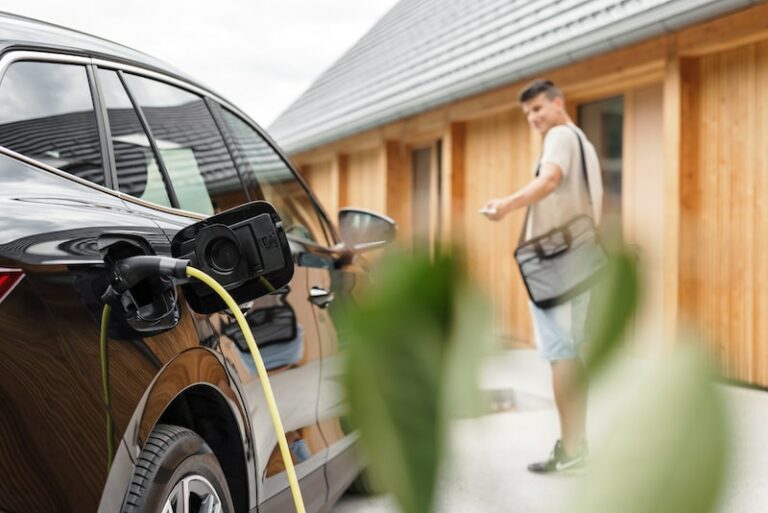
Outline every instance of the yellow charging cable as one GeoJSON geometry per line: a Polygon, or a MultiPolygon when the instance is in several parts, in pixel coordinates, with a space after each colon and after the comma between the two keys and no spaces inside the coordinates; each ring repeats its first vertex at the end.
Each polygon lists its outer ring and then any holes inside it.
{"type": "Polygon", "coordinates": [[[297,513],[305,513],[304,505],[295,470],[282,423],[265,366],[261,357],[250,327],[236,302],[224,288],[210,276],[196,268],[187,266],[187,275],[201,281],[207,285],[219,295],[234,315],[245,338],[256,366],[264,393],[283,460],[297,513]]]}
{"type": "MultiPolygon", "coordinates": [[[[268,376],[250,327],[237,304],[229,293],[217,282],[207,274],[189,265],[186,269],[187,276],[195,278],[206,284],[219,295],[233,313],[246,340],[257,369],[275,431],[282,458],[284,462],[291,491],[297,513],[305,513],[304,505],[295,470],[282,423],[268,376]]],[[[100,348],[104,399],[106,407],[108,462],[108,471],[111,466],[114,453],[114,442],[109,383],[109,373],[107,351],[107,330],[111,307],[105,304],[102,314],[100,338],[100,348]]]]}
{"type": "Polygon", "coordinates": [[[102,375],[103,393],[106,412],[107,461],[107,472],[111,468],[114,452],[114,432],[111,405],[111,399],[109,373],[109,366],[107,342],[107,338],[108,324],[111,311],[110,305],[105,304],[102,314],[100,334],[100,355],[102,375]]]}

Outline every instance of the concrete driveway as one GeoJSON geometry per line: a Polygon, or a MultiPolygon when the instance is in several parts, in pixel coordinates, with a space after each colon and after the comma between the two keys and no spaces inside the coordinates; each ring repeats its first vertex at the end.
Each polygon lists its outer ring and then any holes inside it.
{"type": "MultiPolygon", "coordinates": [[[[546,456],[558,435],[557,418],[549,387],[549,370],[532,351],[516,350],[500,354],[489,362],[483,377],[483,388],[487,390],[499,411],[479,418],[455,421],[451,428],[451,446],[450,463],[440,477],[437,504],[438,513],[481,512],[561,513],[569,511],[568,500],[574,488],[582,485],[584,478],[572,475],[542,476],[529,473],[525,468],[528,463],[546,456]]],[[[730,443],[732,450],[729,482],[719,509],[719,513],[735,513],[768,511],[768,487],[764,486],[768,472],[768,392],[723,385],[733,432],[730,443]]],[[[641,381],[654,371],[651,362],[629,361],[613,371],[614,375],[595,385],[591,394],[590,437],[594,444],[618,398],[608,383],[619,374],[624,379],[641,381]]],[[[334,513],[399,513],[393,500],[387,496],[371,497],[346,496],[335,506],[334,513]]]]}

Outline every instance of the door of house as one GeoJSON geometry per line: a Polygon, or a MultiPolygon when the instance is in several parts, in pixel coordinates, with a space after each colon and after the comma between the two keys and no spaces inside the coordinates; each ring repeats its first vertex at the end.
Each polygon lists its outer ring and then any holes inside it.
{"type": "Polygon", "coordinates": [[[624,96],[615,96],[608,98],[580,104],[578,108],[577,122],[596,149],[600,162],[604,188],[603,213],[620,218],[622,207],[622,158],[623,148],[624,96]]]}
{"type": "Polygon", "coordinates": [[[414,247],[427,248],[432,255],[439,247],[439,236],[441,228],[441,221],[440,210],[442,185],[441,180],[441,141],[437,140],[426,146],[416,147],[411,150],[411,168],[412,172],[411,189],[412,204],[411,209],[411,222],[412,243],[414,247]]]}

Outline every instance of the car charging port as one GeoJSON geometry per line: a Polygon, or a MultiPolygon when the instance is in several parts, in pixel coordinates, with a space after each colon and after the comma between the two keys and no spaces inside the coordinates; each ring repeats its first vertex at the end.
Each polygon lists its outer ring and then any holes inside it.
{"type": "Polygon", "coordinates": [[[175,279],[184,278],[187,261],[154,255],[149,243],[139,236],[124,234],[104,234],[99,239],[99,250],[105,262],[110,279],[108,287],[101,297],[103,302],[110,305],[115,313],[124,319],[132,329],[138,332],[156,334],[174,327],[178,324],[180,317],[175,279]]]}
{"type": "MultiPolygon", "coordinates": [[[[289,282],[293,274],[293,263],[288,242],[281,221],[274,208],[269,203],[256,201],[228,210],[189,226],[177,233],[172,242],[172,253],[174,257],[189,260],[190,264],[208,274],[229,292],[238,303],[243,303],[279,289],[289,282]]],[[[183,286],[185,297],[192,308],[199,313],[210,313],[227,308],[220,297],[204,284],[196,281],[183,286]]]]}
{"type": "Polygon", "coordinates": [[[99,247],[108,268],[110,283],[102,297],[104,303],[99,344],[102,370],[102,381],[106,414],[107,468],[111,467],[114,455],[114,422],[112,418],[107,334],[112,308],[116,307],[128,320],[152,324],[178,318],[179,311],[174,280],[184,280],[189,277],[200,281],[184,285],[186,299],[197,312],[204,313],[229,308],[235,317],[247,343],[257,369],[297,512],[304,513],[305,509],[292,457],[270,382],[253,333],[235,298],[242,303],[283,287],[289,282],[293,274],[293,264],[287,239],[280,220],[272,206],[263,202],[253,202],[222,213],[188,227],[177,234],[172,243],[173,254],[181,258],[170,258],[153,255],[149,244],[139,237],[105,235],[100,238],[99,247]]]}

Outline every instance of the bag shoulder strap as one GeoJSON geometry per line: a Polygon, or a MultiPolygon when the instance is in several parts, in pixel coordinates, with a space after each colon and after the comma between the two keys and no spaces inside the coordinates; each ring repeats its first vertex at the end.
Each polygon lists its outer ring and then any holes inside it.
{"type": "MultiPolygon", "coordinates": [[[[577,130],[568,124],[565,125],[575,134],[579,145],[582,172],[584,177],[587,194],[589,199],[590,207],[594,208],[589,181],[583,144],[580,136],[577,130]]],[[[519,239],[518,246],[522,245],[525,240],[525,235],[530,214],[531,206],[530,204],[526,210],[526,215],[522,227],[519,239]]],[[[541,163],[539,160],[534,177],[538,177],[541,167],[541,163]]]]}
{"type": "Polygon", "coordinates": [[[579,146],[580,151],[581,163],[582,172],[584,177],[587,194],[591,208],[594,205],[590,188],[584,149],[583,144],[581,137],[576,129],[569,125],[566,125],[576,136],[579,146]]]}
{"type": "MultiPolygon", "coordinates": [[[[529,205],[526,209],[526,213],[519,238],[518,243],[518,247],[522,245],[525,241],[525,236],[527,229],[528,221],[530,216],[531,206],[529,205]]],[[[541,165],[540,160],[535,171],[535,177],[539,176],[541,165]]]]}

